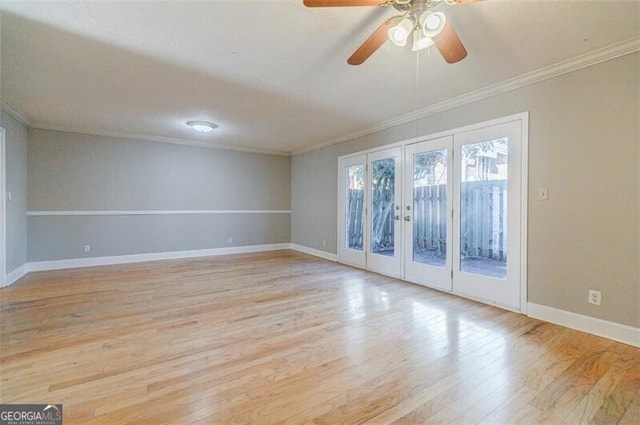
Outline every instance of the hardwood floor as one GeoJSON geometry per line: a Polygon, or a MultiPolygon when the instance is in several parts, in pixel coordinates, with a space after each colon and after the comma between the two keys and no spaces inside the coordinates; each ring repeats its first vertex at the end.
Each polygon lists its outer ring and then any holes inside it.
{"type": "Polygon", "coordinates": [[[289,251],[33,273],[11,287],[0,290],[0,403],[64,403],[64,424],[217,424],[222,423],[365,424],[638,424],[640,416],[640,349],[536,320],[429,289],[289,251]]]}

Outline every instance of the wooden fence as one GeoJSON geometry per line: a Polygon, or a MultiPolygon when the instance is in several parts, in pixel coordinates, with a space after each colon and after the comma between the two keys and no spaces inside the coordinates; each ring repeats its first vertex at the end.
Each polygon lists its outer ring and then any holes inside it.
{"type": "Polygon", "coordinates": [[[347,229],[347,247],[354,249],[362,249],[363,245],[363,237],[364,229],[363,224],[364,190],[360,189],[348,189],[347,198],[347,221],[346,225],[347,229]]]}
{"type": "MultiPolygon", "coordinates": [[[[472,258],[486,258],[507,261],[507,223],[506,219],[507,191],[507,180],[494,180],[462,183],[460,204],[461,212],[461,249],[463,257],[472,258]]],[[[446,252],[446,220],[447,214],[445,185],[435,185],[414,188],[414,244],[417,249],[441,253],[446,252]]],[[[349,190],[347,196],[347,242],[349,247],[361,249],[363,242],[363,190],[349,190]]],[[[393,221],[389,219],[389,225],[384,227],[380,240],[387,241],[393,238],[393,221]]]]}
{"type": "Polygon", "coordinates": [[[446,252],[446,220],[447,216],[446,185],[436,185],[432,186],[423,186],[414,188],[414,204],[413,202],[414,213],[413,217],[414,221],[414,247],[420,250],[425,250],[440,253],[446,252]]]}
{"type": "Polygon", "coordinates": [[[461,252],[463,256],[470,258],[485,258],[507,261],[507,180],[493,180],[462,183],[460,203],[461,219],[461,252]]]}

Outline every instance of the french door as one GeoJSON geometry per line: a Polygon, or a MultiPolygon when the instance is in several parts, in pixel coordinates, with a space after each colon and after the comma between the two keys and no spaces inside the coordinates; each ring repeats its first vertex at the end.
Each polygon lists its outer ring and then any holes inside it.
{"type": "Polygon", "coordinates": [[[373,271],[393,276],[402,277],[402,251],[401,242],[402,238],[401,207],[401,147],[379,151],[366,155],[357,155],[340,159],[339,176],[339,219],[338,256],[341,262],[348,264],[367,268],[373,271]]]}
{"type": "Polygon", "coordinates": [[[405,239],[404,243],[405,263],[405,278],[412,282],[449,291],[452,290],[451,270],[452,266],[451,250],[452,244],[452,196],[453,168],[450,163],[453,143],[452,136],[407,145],[405,149],[404,206],[403,215],[405,239]]]}
{"type": "Polygon", "coordinates": [[[402,277],[402,232],[401,209],[402,196],[401,187],[402,182],[401,165],[401,159],[402,147],[395,148],[376,152],[368,155],[367,192],[368,190],[366,214],[367,220],[366,236],[367,238],[366,265],[368,269],[391,276],[402,277]]]}
{"type": "Polygon", "coordinates": [[[525,195],[522,191],[522,137],[523,121],[518,119],[454,132],[450,135],[340,159],[340,223],[338,257],[340,261],[423,285],[451,292],[515,310],[521,310],[522,288],[521,258],[523,226],[522,214],[525,195]]]}
{"type": "Polygon", "coordinates": [[[338,256],[341,262],[364,268],[366,267],[365,240],[365,219],[366,197],[365,184],[367,161],[367,155],[357,155],[340,159],[339,176],[339,207],[340,215],[338,221],[338,256]]]}
{"type": "Polygon", "coordinates": [[[521,162],[521,122],[510,122],[458,134],[454,138],[455,166],[454,181],[455,193],[453,210],[456,233],[453,249],[453,289],[455,293],[475,298],[516,310],[520,310],[521,288],[520,264],[521,250],[521,181],[522,177],[521,162]]]}

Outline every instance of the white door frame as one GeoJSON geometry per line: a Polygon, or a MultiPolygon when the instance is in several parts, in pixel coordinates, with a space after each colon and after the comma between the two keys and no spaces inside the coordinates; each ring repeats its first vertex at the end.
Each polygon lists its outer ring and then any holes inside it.
{"type": "MultiPolygon", "coordinates": [[[[399,146],[403,147],[409,144],[447,136],[454,136],[461,133],[482,128],[519,120],[521,124],[521,188],[520,192],[521,196],[520,212],[521,226],[520,242],[521,246],[520,253],[520,279],[521,293],[520,312],[527,315],[527,290],[528,284],[527,279],[528,261],[527,263],[528,247],[528,177],[529,112],[519,113],[486,121],[472,124],[453,129],[438,132],[392,143],[386,145],[351,153],[340,157],[344,158],[353,156],[366,154],[399,146]]],[[[342,213],[337,211],[338,216],[342,213]]]]}
{"type": "Polygon", "coordinates": [[[6,132],[5,128],[0,126],[0,191],[2,196],[0,196],[0,288],[5,286],[7,281],[6,264],[7,251],[6,236],[6,201],[7,197],[6,186],[6,132]]]}

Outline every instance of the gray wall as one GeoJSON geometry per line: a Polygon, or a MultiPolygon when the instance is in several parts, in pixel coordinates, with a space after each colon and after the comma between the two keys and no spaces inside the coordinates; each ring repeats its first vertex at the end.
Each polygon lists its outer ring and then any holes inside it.
{"type": "MultiPolygon", "coordinates": [[[[29,211],[81,211],[148,210],[290,210],[290,161],[288,157],[158,143],[35,129],[30,129],[28,159],[29,211]]],[[[29,216],[29,261],[36,261],[187,250],[290,242],[290,214],[213,214],[207,215],[118,216],[29,216]],[[85,243],[93,246],[90,253],[83,253],[85,243]],[[228,237],[233,237],[233,243],[226,242],[228,237]]]]}
{"type": "Polygon", "coordinates": [[[6,190],[12,194],[12,201],[6,200],[7,224],[6,244],[7,248],[6,272],[9,273],[27,262],[27,219],[26,215],[27,207],[27,130],[24,126],[9,115],[0,110],[0,124],[6,129],[6,190]]]}
{"type": "Polygon", "coordinates": [[[640,163],[639,148],[640,54],[636,53],[467,105],[413,122],[339,144],[294,156],[292,164],[292,243],[336,253],[337,189],[337,158],[342,155],[411,138],[417,134],[429,134],[524,111],[530,111],[529,153],[528,300],[532,302],[640,328],[640,163]],[[603,299],[600,308],[586,303],[589,288],[601,290],[603,299]],[[549,187],[550,199],[542,203],[535,198],[539,187],[549,187]],[[327,248],[322,247],[322,239],[327,239],[327,248]]]}

